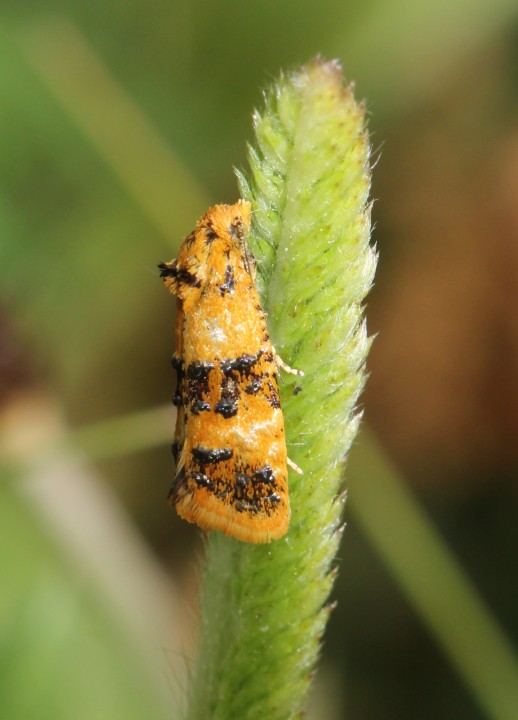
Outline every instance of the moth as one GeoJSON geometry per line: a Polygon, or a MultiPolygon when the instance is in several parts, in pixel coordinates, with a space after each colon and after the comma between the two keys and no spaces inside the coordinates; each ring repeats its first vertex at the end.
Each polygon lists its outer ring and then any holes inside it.
{"type": "Polygon", "coordinates": [[[240,200],[234,205],[215,205],[203,215],[182,245],[177,259],[158,265],[168,291],[177,296],[177,349],[172,359],[178,382],[173,401],[178,410],[173,449],[177,471],[168,497],[180,516],[206,530],[215,529],[245,542],[266,543],[283,536],[288,528],[290,517],[287,464],[300,472],[287,458],[285,432],[278,387],[278,368],[300,375],[304,374],[285,365],[273,347],[255,283],[255,264],[247,243],[251,219],[251,203],[240,200]]]}

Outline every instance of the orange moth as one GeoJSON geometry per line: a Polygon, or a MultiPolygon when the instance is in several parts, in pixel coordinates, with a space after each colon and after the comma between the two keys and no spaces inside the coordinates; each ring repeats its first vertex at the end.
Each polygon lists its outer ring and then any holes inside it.
{"type": "Polygon", "coordinates": [[[176,471],[169,498],[181,517],[205,529],[217,529],[244,542],[263,543],[282,537],[287,531],[290,516],[287,463],[299,471],[287,458],[284,422],[278,392],[278,368],[302,375],[284,364],[277,355],[269,336],[265,316],[255,284],[255,265],[247,245],[251,211],[250,202],[239,200],[235,205],[217,205],[209,209],[184,241],[177,259],[159,265],[165,285],[177,298],[177,350],[172,361],[178,377],[178,385],[173,400],[178,410],[173,450],[176,462],[176,471]]]}

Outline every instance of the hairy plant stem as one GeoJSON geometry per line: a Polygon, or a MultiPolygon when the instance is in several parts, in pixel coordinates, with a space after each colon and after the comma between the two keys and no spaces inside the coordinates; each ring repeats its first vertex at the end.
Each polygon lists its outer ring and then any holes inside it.
{"type": "Polygon", "coordinates": [[[242,195],[253,203],[251,246],[258,265],[258,280],[274,344],[285,362],[306,372],[304,378],[285,377],[281,387],[289,457],[305,470],[301,477],[290,472],[291,524],[286,537],[269,545],[253,546],[213,532],[208,538],[202,588],[200,644],[189,691],[188,720],[283,720],[298,717],[303,710],[330,608],[327,602],[335,575],[332,565],[340,538],[345,457],[358,428],[357,401],[365,380],[365,361],[369,346],[362,305],[373,279],[377,256],[370,244],[370,207],[367,200],[370,186],[369,143],[364,121],[364,106],[355,102],[351,86],[344,86],[339,65],[316,60],[281,79],[266,95],[264,111],[254,113],[256,144],[249,149],[250,177],[238,173],[242,195]]]}

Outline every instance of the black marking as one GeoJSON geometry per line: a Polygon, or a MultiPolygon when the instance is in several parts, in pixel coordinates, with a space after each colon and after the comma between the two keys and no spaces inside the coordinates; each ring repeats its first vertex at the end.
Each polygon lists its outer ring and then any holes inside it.
{"type": "Polygon", "coordinates": [[[187,371],[187,375],[189,379],[196,380],[207,380],[210,370],[214,368],[214,364],[210,362],[195,361],[189,364],[187,371]]]}
{"type": "Polygon", "coordinates": [[[235,503],[235,508],[238,512],[242,512],[246,510],[247,508],[247,506],[243,503],[240,501],[239,501],[235,503]]]}
{"type": "Polygon", "coordinates": [[[280,502],[281,498],[280,497],[277,493],[272,493],[272,494],[268,496],[267,500],[268,500],[273,503],[277,503],[280,502]]]}
{"type": "Polygon", "coordinates": [[[241,489],[245,489],[252,479],[246,475],[242,473],[236,473],[235,479],[236,485],[237,487],[241,489]]]}
{"type": "Polygon", "coordinates": [[[268,399],[268,403],[272,408],[277,409],[281,407],[280,399],[278,394],[276,393],[277,394],[272,394],[268,399]]]}
{"type": "Polygon", "coordinates": [[[202,412],[210,411],[211,408],[209,403],[203,400],[197,399],[191,405],[191,412],[196,415],[200,414],[202,412]]]}
{"type": "Polygon", "coordinates": [[[273,473],[272,469],[268,464],[262,468],[258,470],[253,473],[253,480],[257,482],[269,483],[273,483],[275,479],[273,473]]]}
{"type": "Polygon", "coordinates": [[[190,247],[195,241],[195,234],[193,230],[186,238],[185,237],[184,244],[188,247],[190,247]]]}
{"type": "Polygon", "coordinates": [[[204,487],[208,489],[213,489],[213,482],[208,476],[203,473],[192,472],[190,474],[191,478],[195,481],[198,486],[204,487]]]}
{"type": "Polygon", "coordinates": [[[171,363],[177,374],[177,386],[174,394],[172,400],[173,405],[176,407],[181,407],[183,403],[183,399],[181,391],[182,382],[183,374],[183,361],[174,355],[171,359],[171,363]]]}
{"type": "Polygon", "coordinates": [[[274,384],[269,380],[267,385],[270,392],[270,394],[267,399],[269,405],[273,408],[279,408],[281,407],[279,394],[274,384]]]}
{"type": "Polygon", "coordinates": [[[260,350],[257,354],[253,355],[244,354],[238,358],[222,360],[220,364],[222,372],[228,377],[237,372],[245,374],[249,374],[252,368],[257,362],[261,356],[263,351],[260,350]]]}
{"type": "Polygon", "coordinates": [[[179,284],[183,284],[198,288],[201,287],[201,280],[194,274],[184,267],[179,267],[176,260],[175,260],[170,263],[160,263],[158,266],[160,270],[160,277],[164,279],[175,278],[179,284]]]}
{"type": "Polygon", "coordinates": [[[227,264],[225,275],[225,282],[221,284],[220,289],[221,295],[227,294],[233,294],[235,289],[235,285],[236,283],[234,278],[233,269],[231,265],[227,264]]]}
{"type": "Polygon", "coordinates": [[[179,453],[180,451],[180,444],[178,441],[174,441],[171,446],[171,451],[173,455],[175,462],[177,462],[179,453]]]}
{"type": "Polygon", "coordinates": [[[224,377],[221,386],[221,399],[215,404],[214,411],[227,419],[236,415],[238,411],[239,386],[232,378],[224,377]]]}
{"type": "Polygon", "coordinates": [[[302,392],[303,388],[299,386],[295,386],[293,393],[295,396],[302,392]]]}
{"type": "Polygon", "coordinates": [[[183,364],[183,361],[175,356],[171,356],[171,364],[174,370],[178,372],[181,372],[183,364]]]}
{"type": "Polygon", "coordinates": [[[165,279],[166,278],[177,277],[177,267],[176,260],[174,260],[169,263],[162,262],[157,265],[160,270],[160,277],[165,279]]]}
{"type": "Polygon", "coordinates": [[[207,227],[205,231],[206,237],[205,244],[208,245],[212,244],[213,241],[218,238],[218,235],[210,225],[209,227],[207,227]]]}
{"type": "Polygon", "coordinates": [[[245,392],[250,395],[254,395],[256,394],[261,390],[262,386],[262,382],[260,378],[254,378],[245,389],[245,392]]]}
{"type": "Polygon", "coordinates": [[[184,284],[193,287],[197,288],[201,287],[201,280],[194,274],[185,268],[179,268],[177,277],[179,284],[184,284]]]}
{"type": "Polygon", "coordinates": [[[230,397],[225,397],[216,403],[215,408],[215,412],[222,415],[226,420],[236,415],[238,411],[238,404],[237,400],[230,397]]]}
{"type": "Polygon", "coordinates": [[[186,391],[188,403],[191,407],[191,411],[195,414],[210,410],[210,406],[206,399],[209,392],[209,375],[214,366],[211,362],[196,361],[189,364],[186,375],[188,379],[186,391]]]}
{"type": "Polygon", "coordinates": [[[233,455],[233,451],[232,448],[209,449],[199,446],[192,449],[193,457],[202,465],[217,463],[223,461],[230,459],[233,455]]]}

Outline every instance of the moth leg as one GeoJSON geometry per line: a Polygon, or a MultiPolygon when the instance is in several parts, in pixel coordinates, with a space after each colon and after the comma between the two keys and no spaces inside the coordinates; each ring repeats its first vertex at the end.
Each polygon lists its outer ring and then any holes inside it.
{"type": "Polygon", "coordinates": [[[303,471],[301,468],[288,458],[287,459],[287,465],[300,475],[304,474],[303,473],[303,471]]]}
{"type": "Polygon", "coordinates": [[[287,365],[277,353],[274,347],[272,346],[274,356],[274,360],[277,366],[285,372],[291,374],[299,376],[304,376],[304,371],[293,368],[287,365]]]}

